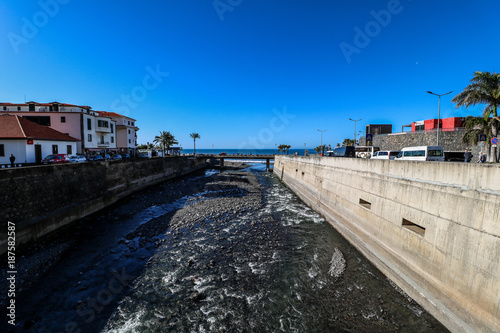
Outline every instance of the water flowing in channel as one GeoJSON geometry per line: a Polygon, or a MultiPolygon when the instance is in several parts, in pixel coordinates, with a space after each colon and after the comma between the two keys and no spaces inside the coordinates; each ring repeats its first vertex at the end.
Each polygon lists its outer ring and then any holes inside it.
{"type": "MultiPolygon", "coordinates": [[[[444,328],[393,285],[344,239],[320,216],[302,202],[270,173],[261,172],[266,166],[256,165],[248,170],[256,174],[263,188],[263,203],[256,211],[223,215],[215,219],[206,219],[188,227],[168,230],[166,234],[161,236],[163,240],[141,275],[136,278],[130,291],[122,298],[102,330],[107,333],[130,332],[399,332],[443,332],[444,328]]],[[[167,212],[191,202],[195,203],[214,198],[214,193],[207,191],[165,207],[157,207],[145,215],[157,216],[152,211],[167,212]]]]}

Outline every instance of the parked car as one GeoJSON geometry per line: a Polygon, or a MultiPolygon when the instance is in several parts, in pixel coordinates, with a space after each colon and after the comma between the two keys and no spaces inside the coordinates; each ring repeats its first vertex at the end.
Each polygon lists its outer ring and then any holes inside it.
{"type": "Polygon", "coordinates": [[[113,160],[122,160],[122,156],[118,154],[114,155],[110,158],[113,160]]]}
{"type": "Polygon", "coordinates": [[[105,160],[110,160],[111,158],[112,157],[108,154],[107,153],[104,157],[105,160]]]}
{"type": "Polygon", "coordinates": [[[377,151],[379,152],[375,152],[371,159],[388,159],[393,160],[397,157],[400,152],[401,151],[377,151]]]}
{"type": "Polygon", "coordinates": [[[92,156],[88,157],[88,160],[92,162],[95,162],[104,161],[104,158],[100,155],[99,154],[92,156]]]}
{"type": "Polygon", "coordinates": [[[121,155],[122,159],[126,159],[124,160],[129,159],[131,158],[130,154],[123,154],[121,155]]]}
{"type": "Polygon", "coordinates": [[[442,146],[418,146],[416,147],[407,147],[403,148],[401,152],[398,155],[395,160],[400,160],[423,161],[444,161],[444,152],[442,146]]]}
{"type": "Polygon", "coordinates": [[[85,162],[87,161],[86,157],[79,155],[71,155],[73,156],[69,156],[69,162],[72,163],[80,163],[85,162]]]}
{"type": "Polygon", "coordinates": [[[54,164],[69,163],[69,158],[68,154],[53,154],[46,156],[42,161],[41,160],[42,164],[54,164]]]}

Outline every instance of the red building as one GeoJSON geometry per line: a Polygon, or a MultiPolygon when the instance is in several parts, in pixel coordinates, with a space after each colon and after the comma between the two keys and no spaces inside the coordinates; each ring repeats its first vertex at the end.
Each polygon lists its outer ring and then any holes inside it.
{"type": "MultiPolygon", "coordinates": [[[[456,129],[462,127],[465,119],[464,117],[452,117],[448,118],[440,119],[439,124],[439,128],[443,131],[452,131],[456,129]]],[[[437,130],[438,126],[438,119],[429,119],[422,121],[412,122],[411,128],[412,128],[411,132],[424,131],[430,131],[437,130]]]]}

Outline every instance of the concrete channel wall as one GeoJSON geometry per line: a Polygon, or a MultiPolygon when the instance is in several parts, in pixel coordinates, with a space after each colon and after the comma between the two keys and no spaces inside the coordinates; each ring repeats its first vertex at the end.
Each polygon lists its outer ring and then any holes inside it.
{"type": "Polygon", "coordinates": [[[205,160],[186,157],[170,157],[128,162],[118,161],[90,163],[38,166],[21,168],[0,169],[0,253],[4,253],[7,248],[7,225],[9,221],[15,223],[16,235],[16,244],[22,244],[47,234],[67,224],[99,210],[136,191],[160,182],[175,178],[204,168],[208,165],[205,160]]]}
{"type": "Polygon", "coordinates": [[[453,332],[500,332],[500,166],[452,162],[428,162],[373,160],[344,158],[296,157],[276,156],[274,173],[305,202],[322,215],[385,274],[415,300],[453,332]]]}

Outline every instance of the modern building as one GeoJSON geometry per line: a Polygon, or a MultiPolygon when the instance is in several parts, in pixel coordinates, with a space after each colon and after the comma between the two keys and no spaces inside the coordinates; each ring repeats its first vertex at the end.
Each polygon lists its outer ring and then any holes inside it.
{"type": "Polygon", "coordinates": [[[365,126],[365,133],[368,134],[372,134],[373,136],[377,135],[386,134],[392,133],[392,124],[370,124],[365,126]]]}
{"type": "MultiPolygon", "coordinates": [[[[452,131],[463,128],[464,120],[465,122],[465,117],[452,117],[439,120],[439,127],[440,131],[452,131]]],[[[427,119],[429,120],[416,121],[411,123],[411,132],[426,131],[436,131],[438,128],[438,119],[427,119]]]]}
{"type": "Polygon", "coordinates": [[[135,120],[131,118],[114,113],[92,110],[91,106],[81,106],[70,104],[56,102],[48,103],[39,103],[31,101],[26,103],[17,104],[11,103],[0,103],[0,114],[15,114],[32,121],[40,125],[48,126],[51,128],[80,140],[78,143],[76,153],[85,154],[104,150],[130,153],[134,151],[136,147],[136,131],[139,130],[135,125],[135,120]]]}
{"type": "Polygon", "coordinates": [[[51,154],[75,154],[77,150],[77,145],[80,140],[55,130],[47,126],[37,124],[23,117],[16,115],[0,114],[0,165],[5,166],[10,164],[10,157],[12,153],[15,157],[15,164],[22,164],[40,163],[43,158],[51,154]]]}

